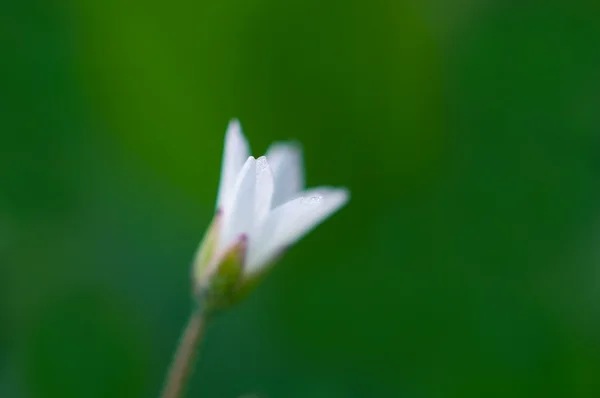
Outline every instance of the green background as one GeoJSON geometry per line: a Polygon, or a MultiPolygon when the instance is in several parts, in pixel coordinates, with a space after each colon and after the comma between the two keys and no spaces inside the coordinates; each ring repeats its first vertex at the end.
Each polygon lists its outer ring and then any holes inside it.
{"type": "Polygon", "coordinates": [[[368,1],[346,0],[76,1],[10,0],[0,5],[0,398],[157,397],[175,345],[189,313],[190,262],[214,209],[225,126],[238,116],[257,156],[274,140],[297,139],[304,145],[308,185],[345,185],[353,192],[350,204],[296,245],[248,300],[216,320],[209,328],[188,397],[233,397],[256,392],[269,398],[406,397],[600,397],[600,47],[600,3],[593,1],[540,2],[487,0],[368,1]]]}

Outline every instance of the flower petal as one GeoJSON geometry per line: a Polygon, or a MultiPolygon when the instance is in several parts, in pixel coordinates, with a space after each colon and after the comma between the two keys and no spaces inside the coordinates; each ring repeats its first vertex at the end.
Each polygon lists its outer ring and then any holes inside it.
{"type": "Polygon", "coordinates": [[[295,143],[275,143],[269,147],[266,156],[272,169],[275,187],[272,205],[274,207],[284,203],[304,188],[304,173],[302,159],[302,150],[299,144],[295,143]]]}
{"type": "Polygon", "coordinates": [[[256,181],[255,204],[255,216],[254,223],[262,221],[266,216],[271,208],[271,203],[274,190],[274,183],[271,169],[266,157],[262,156],[256,160],[256,181]]]}
{"type": "Polygon", "coordinates": [[[241,170],[244,163],[250,155],[249,145],[243,134],[239,121],[236,119],[230,121],[225,136],[224,150],[222,162],[221,173],[217,203],[217,209],[222,209],[231,204],[238,175],[241,170]]]}
{"type": "Polygon", "coordinates": [[[273,260],[286,247],[294,243],[346,203],[349,198],[349,192],[343,188],[320,187],[306,191],[296,198],[274,209],[260,225],[251,233],[249,243],[245,273],[251,275],[260,271],[273,260]]]}
{"type": "Polygon", "coordinates": [[[254,208],[256,185],[256,161],[254,157],[249,157],[244,164],[238,175],[229,209],[229,211],[223,211],[223,221],[221,238],[219,244],[219,251],[227,250],[231,244],[237,241],[242,234],[247,234],[250,230],[254,221],[254,208]]]}

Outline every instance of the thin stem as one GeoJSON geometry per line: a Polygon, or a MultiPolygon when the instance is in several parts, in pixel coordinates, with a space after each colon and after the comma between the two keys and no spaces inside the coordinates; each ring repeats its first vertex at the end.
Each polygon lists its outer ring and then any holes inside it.
{"type": "Polygon", "coordinates": [[[165,386],[160,398],[182,398],[192,369],[199,343],[203,338],[206,322],[205,314],[200,310],[195,310],[192,315],[182,336],[173,361],[168,373],[165,386]]]}

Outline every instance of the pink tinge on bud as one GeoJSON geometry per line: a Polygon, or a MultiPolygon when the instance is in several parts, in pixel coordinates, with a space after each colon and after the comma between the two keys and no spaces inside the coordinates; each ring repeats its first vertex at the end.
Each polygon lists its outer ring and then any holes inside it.
{"type": "Polygon", "coordinates": [[[243,273],[246,260],[248,245],[248,235],[244,233],[239,236],[237,245],[239,245],[239,250],[241,251],[241,255],[240,262],[241,260],[242,273],[243,273]]]}

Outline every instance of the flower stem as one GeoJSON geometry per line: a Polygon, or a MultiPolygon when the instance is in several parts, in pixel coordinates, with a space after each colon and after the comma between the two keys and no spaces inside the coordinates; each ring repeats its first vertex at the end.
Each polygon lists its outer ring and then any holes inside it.
{"type": "Polygon", "coordinates": [[[197,308],[193,313],[182,336],[174,358],[168,373],[164,389],[160,398],[182,398],[192,369],[199,343],[203,338],[206,322],[205,314],[197,308]]]}

